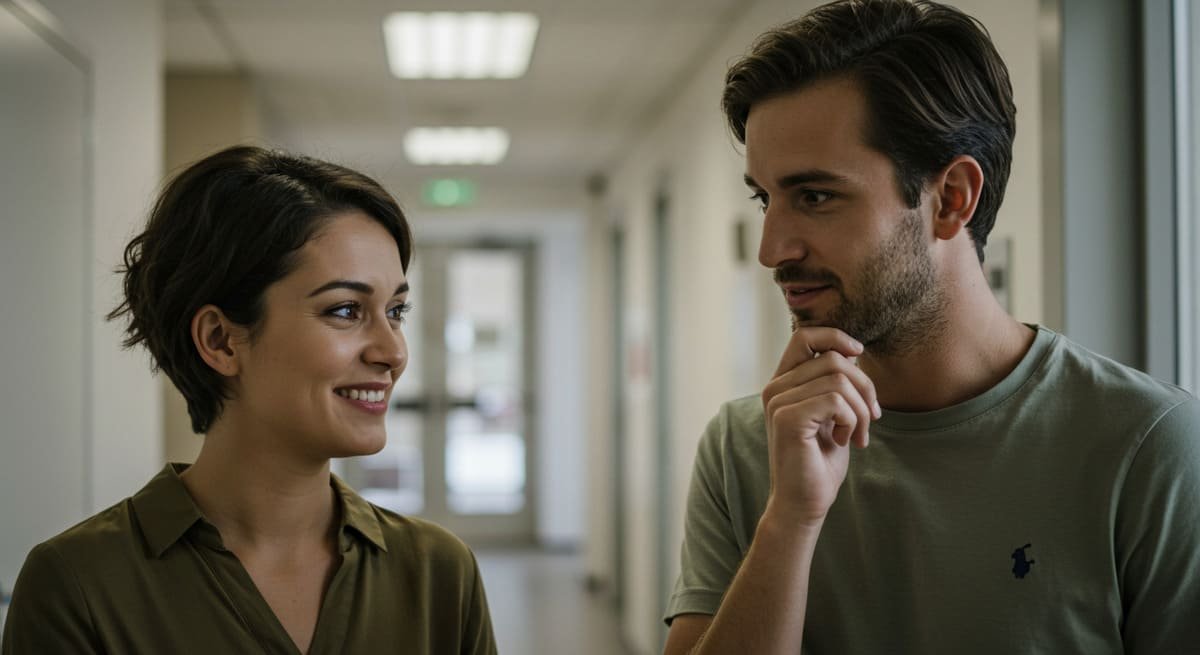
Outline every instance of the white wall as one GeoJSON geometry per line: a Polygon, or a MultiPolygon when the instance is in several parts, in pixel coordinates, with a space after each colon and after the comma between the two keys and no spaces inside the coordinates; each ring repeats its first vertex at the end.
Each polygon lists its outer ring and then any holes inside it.
{"type": "Polygon", "coordinates": [[[93,250],[89,263],[92,273],[92,391],[93,425],[91,510],[101,509],[136,491],[162,464],[159,430],[161,404],[158,388],[148,370],[148,359],[141,351],[130,352],[120,349],[120,325],[105,322],[103,316],[118,302],[119,278],[113,273],[126,242],[143,223],[160,179],[162,150],[162,45],[161,8],[156,0],[113,0],[100,12],[91,0],[42,0],[45,7],[62,21],[68,31],[75,33],[92,60],[94,78],[93,183],[93,250]]]}
{"type": "MultiPolygon", "coordinates": [[[[671,197],[670,223],[671,294],[669,314],[670,408],[667,463],[656,462],[655,403],[651,374],[632,374],[619,383],[626,399],[625,464],[625,519],[623,635],[638,653],[658,652],[663,634],[659,615],[665,588],[677,574],[684,502],[695,449],[704,426],[722,401],[757,391],[772,370],[787,338],[787,313],[755,258],[759,220],[742,184],[743,160],[728,134],[718,105],[726,66],[765,28],[796,16],[817,3],[758,2],[713,50],[693,79],[682,80],[666,110],[656,117],[633,149],[611,170],[605,210],[593,211],[590,220],[603,224],[616,215],[626,234],[627,267],[625,271],[626,355],[636,359],[643,351],[655,348],[652,215],[655,192],[663,184],[671,197]],[[732,252],[733,225],[739,217],[749,217],[751,262],[746,266],[735,261],[732,252]],[[656,480],[667,475],[669,515],[660,519],[657,511],[656,480]],[[665,537],[670,555],[664,577],[655,553],[665,537]]],[[[984,0],[966,0],[956,4],[984,21],[1010,69],[1019,114],[1012,177],[993,235],[1012,238],[1013,308],[1018,318],[1036,323],[1042,319],[1038,45],[1036,32],[1037,0],[995,3],[984,0]]],[[[611,555],[602,544],[612,539],[613,518],[596,511],[588,518],[589,574],[601,579],[611,576],[611,555]]],[[[608,263],[605,246],[591,243],[593,288],[600,288],[608,263]]],[[[613,432],[598,422],[589,432],[593,457],[603,453],[613,432]]],[[[593,493],[612,493],[602,479],[589,486],[593,493]]],[[[589,339],[597,342],[607,333],[600,327],[589,339]]],[[[596,498],[588,506],[605,507],[606,499],[596,498]]]]}
{"type": "Polygon", "coordinates": [[[93,252],[90,264],[93,272],[92,312],[94,329],[92,342],[93,436],[92,510],[99,510],[136,491],[163,464],[159,436],[161,401],[149,368],[149,358],[140,351],[131,352],[120,349],[121,325],[105,322],[103,316],[118,302],[120,281],[113,271],[129,238],[142,228],[161,175],[162,129],[162,46],[161,9],[157,0],[122,0],[107,3],[102,12],[89,0],[47,0],[46,5],[89,44],[94,68],[93,252]]]}

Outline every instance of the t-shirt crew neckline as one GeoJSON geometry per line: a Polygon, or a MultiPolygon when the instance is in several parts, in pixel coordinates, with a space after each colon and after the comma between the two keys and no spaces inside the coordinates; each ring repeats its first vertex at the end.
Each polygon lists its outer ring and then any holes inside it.
{"type": "Polygon", "coordinates": [[[977,417],[997,407],[1020,390],[1044,364],[1047,356],[1060,335],[1039,325],[1026,324],[1036,331],[1035,339],[1016,367],[996,385],[978,396],[952,406],[928,412],[903,412],[884,409],[881,418],[872,423],[872,430],[881,429],[887,432],[919,432],[940,430],[952,427],[977,417]]]}

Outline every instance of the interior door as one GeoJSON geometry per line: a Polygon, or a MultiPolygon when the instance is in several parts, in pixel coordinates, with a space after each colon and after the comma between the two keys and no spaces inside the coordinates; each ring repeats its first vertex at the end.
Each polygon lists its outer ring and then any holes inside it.
{"type": "Polygon", "coordinates": [[[0,0],[0,281],[0,336],[0,417],[4,417],[0,433],[0,626],[4,618],[7,595],[30,548],[83,518],[90,509],[90,466],[89,345],[93,320],[88,311],[91,302],[90,151],[89,63],[50,23],[27,11],[34,5],[0,0]]]}
{"type": "Polygon", "coordinates": [[[428,518],[473,543],[532,542],[534,534],[532,411],[532,247],[524,244],[420,244],[409,272],[413,310],[406,332],[411,362],[395,389],[387,418],[388,446],[374,456],[347,460],[342,470],[347,480],[370,501],[399,513],[428,518]]]}

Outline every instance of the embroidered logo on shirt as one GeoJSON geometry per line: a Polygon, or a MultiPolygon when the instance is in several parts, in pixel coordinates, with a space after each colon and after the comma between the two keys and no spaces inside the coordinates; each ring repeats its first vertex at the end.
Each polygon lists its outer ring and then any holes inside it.
{"type": "Polygon", "coordinates": [[[1031,572],[1031,566],[1037,561],[1032,559],[1027,560],[1025,550],[1031,548],[1031,544],[1028,543],[1023,546],[1013,551],[1011,557],[1014,561],[1012,572],[1017,579],[1022,579],[1031,572]]]}

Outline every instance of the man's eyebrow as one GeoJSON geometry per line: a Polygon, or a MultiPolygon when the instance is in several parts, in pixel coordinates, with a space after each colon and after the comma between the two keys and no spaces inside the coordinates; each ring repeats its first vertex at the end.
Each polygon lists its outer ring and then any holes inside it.
{"type": "MultiPolygon", "coordinates": [[[[821,169],[813,169],[796,172],[786,175],[777,181],[777,186],[783,189],[814,183],[845,183],[850,180],[845,176],[821,169]]],[[[744,181],[747,186],[757,188],[762,188],[749,174],[744,174],[744,181]]]]}
{"type": "MultiPolygon", "coordinates": [[[[310,298],[333,289],[346,289],[366,295],[370,295],[374,292],[374,288],[369,284],[362,282],[350,280],[339,279],[327,283],[317,288],[308,295],[310,298]]],[[[400,295],[409,291],[410,287],[409,283],[405,281],[398,286],[393,295],[400,295]]]]}

